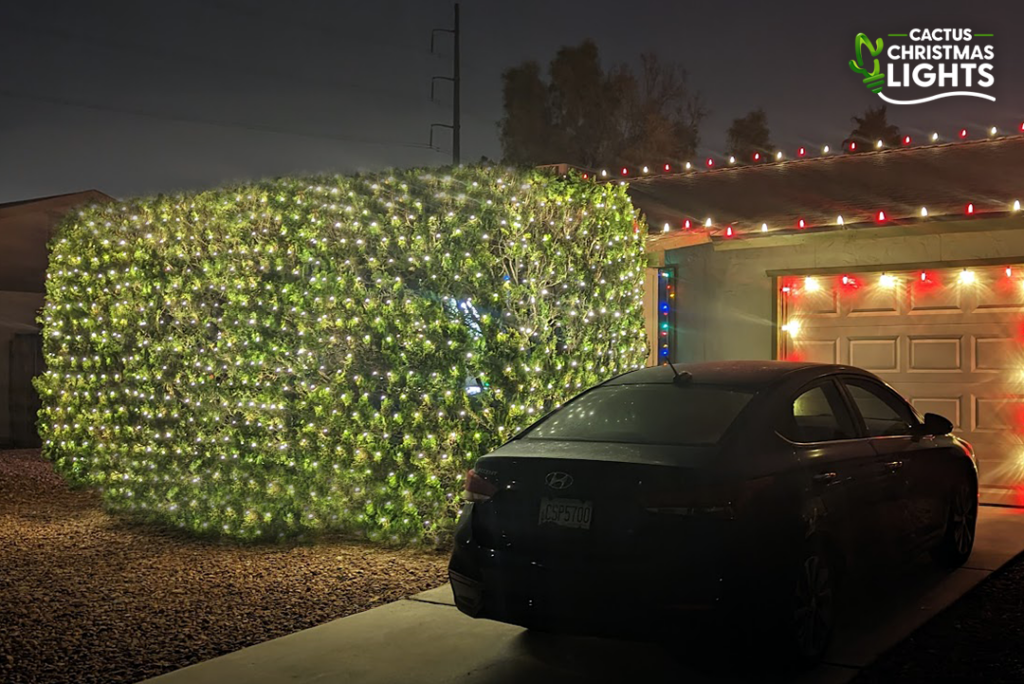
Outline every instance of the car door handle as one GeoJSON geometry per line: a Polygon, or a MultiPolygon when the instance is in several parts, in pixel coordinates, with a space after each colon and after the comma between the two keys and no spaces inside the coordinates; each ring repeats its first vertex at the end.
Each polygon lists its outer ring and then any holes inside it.
{"type": "Polygon", "coordinates": [[[812,481],[819,484],[827,484],[835,481],[837,477],[837,473],[829,471],[830,472],[824,472],[817,474],[812,477],[812,481]]]}
{"type": "Polygon", "coordinates": [[[886,463],[885,466],[889,471],[895,472],[903,467],[903,461],[892,461],[886,463]]]}

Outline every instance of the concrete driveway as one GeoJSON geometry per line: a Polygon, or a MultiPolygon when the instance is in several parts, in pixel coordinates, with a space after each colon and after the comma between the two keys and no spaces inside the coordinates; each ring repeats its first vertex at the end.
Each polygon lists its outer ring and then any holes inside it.
{"type": "MultiPolygon", "coordinates": [[[[658,646],[602,639],[536,635],[516,627],[465,617],[454,608],[449,587],[445,586],[385,606],[347,617],[148,680],[145,684],[386,684],[398,683],[435,684],[448,683],[471,684],[571,684],[587,682],[680,682],[767,681],[765,676],[752,669],[738,670],[731,666],[744,658],[741,647],[700,665],[687,665],[691,658],[674,659],[658,646]]],[[[980,511],[976,549],[965,567],[947,574],[925,564],[877,581],[858,592],[856,613],[839,627],[834,646],[823,665],[790,681],[812,683],[848,682],[857,672],[1024,549],[1024,509],[984,507],[980,511]]]]}

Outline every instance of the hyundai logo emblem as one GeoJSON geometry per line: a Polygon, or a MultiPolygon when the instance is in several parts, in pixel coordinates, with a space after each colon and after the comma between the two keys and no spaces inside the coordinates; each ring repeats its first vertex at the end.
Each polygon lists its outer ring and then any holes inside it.
{"type": "Polygon", "coordinates": [[[573,483],[573,477],[567,473],[558,471],[548,473],[545,478],[545,482],[551,489],[561,490],[569,488],[573,483]]]}

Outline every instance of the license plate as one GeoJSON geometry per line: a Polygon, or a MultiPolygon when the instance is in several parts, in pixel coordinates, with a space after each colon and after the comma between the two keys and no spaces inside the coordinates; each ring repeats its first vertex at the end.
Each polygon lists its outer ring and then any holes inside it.
{"type": "Polygon", "coordinates": [[[540,505],[539,516],[539,525],[552,524],[565,527],[583,529],[589,529],[592,516],[592,502],[571,499],[543,498],[540,505]]]}

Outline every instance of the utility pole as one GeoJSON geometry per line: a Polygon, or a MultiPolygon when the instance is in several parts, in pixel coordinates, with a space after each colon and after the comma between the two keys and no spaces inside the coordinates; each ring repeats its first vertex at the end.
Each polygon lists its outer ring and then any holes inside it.
{"type": "Polygon", "coordinates": [[[436,81],[441,80],[449,81],[453,84],[452,124],[436,123],[431,124],[430,133],[430,146],[433,147],[433,133],[435,127],[449,128],[452,132],[452,163],[457,166],[460,162],[461,152],[461,123],[460,100],[461,81],[460,68],[460,28],[459,3],[454,3],[454,27],[450,29],[433,29],[431,36],[431,54],[435,54],[435,37],[437,33],[448,33],[453,35],[453,63],[451,76],[433,76],[431,83],[431,98],[433,102],[436,81]]]}

